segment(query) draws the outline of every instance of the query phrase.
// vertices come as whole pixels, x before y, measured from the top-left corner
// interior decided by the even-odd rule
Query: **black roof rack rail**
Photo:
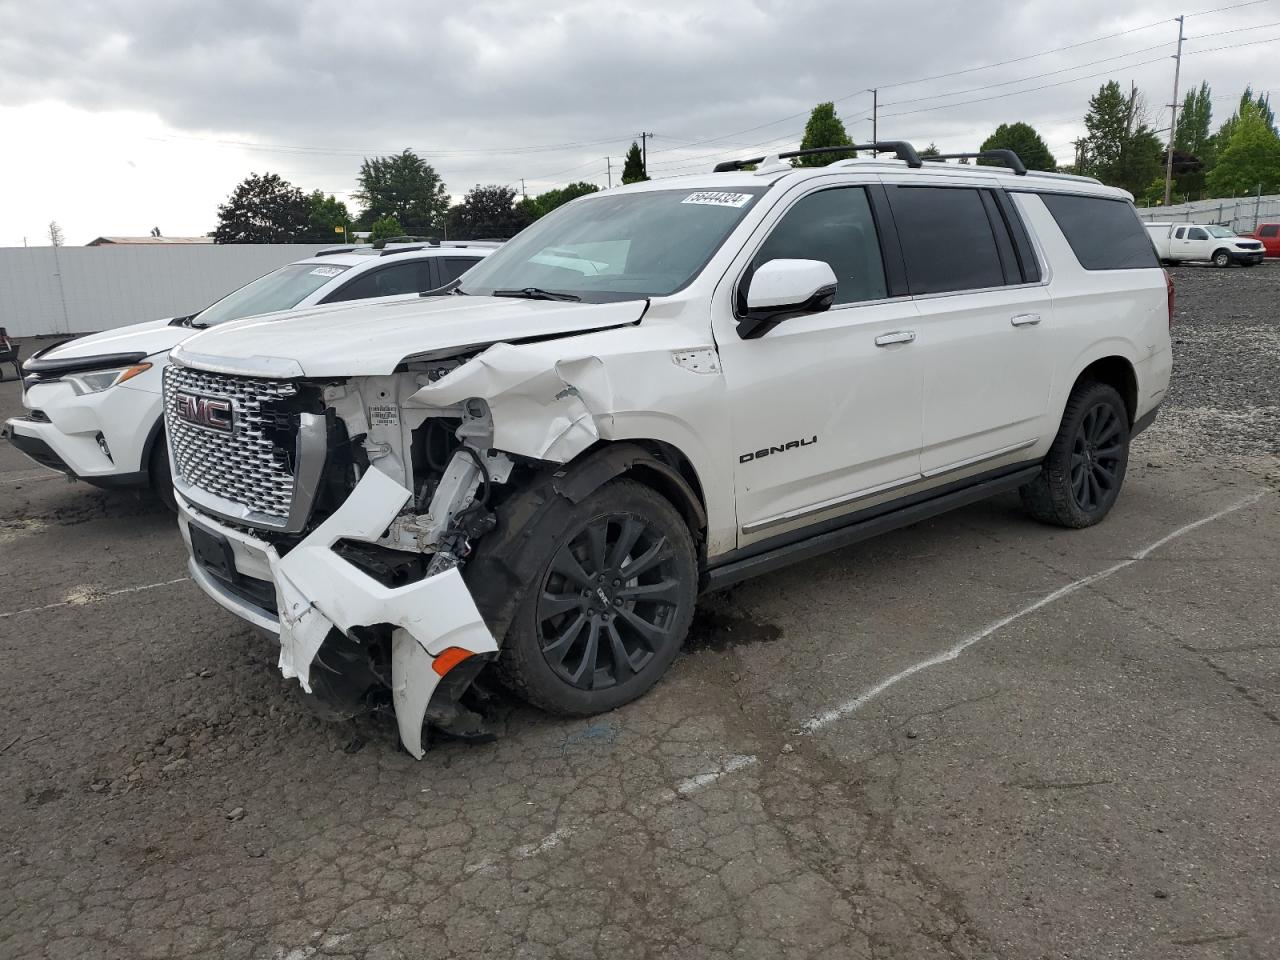
[[[775,154],[780,159],[785,159],[803,156],[863,150],[893,153],[897,159],[905,161],[909,167],[918,168],[922,165],[921,159],[911,143],[904,141],[885,141],[873,143],[803,149]],[[738,170],[764,161],[766,156],[722,162],[715,165],[712,172],[725,172]]]
[[[327,248],[317,251],[314,256],[319,257],[352,252],[358,249],[355,245],[350,246],[344,246]]]
[[[972,159],[1000,161],[999,165],[1012,169],[1016,175],[1025,176],[1029,170],[1015,151],[1001,148],[969,153],[960,153],[942,154],[924,158],[930,161],[943,161],[951,159]]]
[[[377,255],[383,257],[421,250],[431,247],[439,246],[436,244],[420,243],[404,246],[400,246],[393,249],[381,249]]]

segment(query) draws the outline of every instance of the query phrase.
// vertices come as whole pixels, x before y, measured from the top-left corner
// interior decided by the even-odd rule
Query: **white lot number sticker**
[[[327,266],[320,266],[310,271],[311,275],[326,277],[332,277],[337,276],[343,272],[342,268]]]
[[[735,193],[712,191],[704,191],[691,194],[681,202],[685,204],[696,204],[722,206],[741,208],[751,200],[751,195]]]
[[[399,427],[399,421],[398,407],[394,404],[371,404],[368,409],[370,428],[385,427]]]

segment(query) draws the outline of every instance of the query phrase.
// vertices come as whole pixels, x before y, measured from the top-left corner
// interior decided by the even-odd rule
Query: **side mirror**
[[[801,259],[773,259],[758,268],[750,279],[746,297],[746,311],[738,325],[738,333],[744,339],[761,336],[780,322],[791,317],[828,310],[834,303],[838,282],[830,265],[824,261]]]

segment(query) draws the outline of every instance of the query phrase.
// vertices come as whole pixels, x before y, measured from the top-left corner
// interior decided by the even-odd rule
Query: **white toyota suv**
[[[459,699],[488,660],[530,703],[578,716],[614,708],[647,691],[677,656],[699,594],[1010,489],[1039,520],[1083,528],[1108,515],[1125,477],[1130,438],[1153,420],[1169,381],[1172,290],[1127,194],[1086,178],[1027,172],[1009,151],[981,155],[1007,167],[923,164],[908,143],[878,144],[895,157],[845,159],[823,168],[794,168],[774,156],[721,165],[714,174],[639,183],[578,199],[534,224],[466,276],[452,295],[404,302],[321,308],[234,323],[193,337],[176,349],[165,382],[167,429],[191,576],[215,601],[279,639],[279,667],[308,691],[358,702],[391,701],[405,748],[421,757],[424,720],[454,735],[480,734],[481,722]],[[355,329],[361,336],[338,343],[330,332]]]
[[[242,287],[194,315],[135,324],[58,343],[32,356],[23,364],[25,416],[8,419],[4,432],[15,446],[36,462],[104,488],[153,487],[167,503],[172,501],[172,487],[162,427],[161,381],[168,351],[195,331],[247,316],[315,304],[415,294],[445,287],[494,249],[500,242],[411,242],[332,248],[274,270]],[[329,332],[336,350],[357,331]]]

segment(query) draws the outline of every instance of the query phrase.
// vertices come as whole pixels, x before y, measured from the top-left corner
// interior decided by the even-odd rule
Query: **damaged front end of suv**
[[[445,358],[404,361],[393,374],[342,378],[306,377],[284,360],[226,361],[179,350],[165,379],[166,424],[182,531],[191,551],[190,574],[217,602],[279,639],[279,670],[331,704],[357,710],[390,694],[403,744],[412,755],[422,757],[424,722],[451,735],[478,739],[488,735],[480,717],[459,702],[487,661],[494,660],[518,601],[537,574],[528,558],[530,541],[553,541],[570,506],[613,476],[640,471],[681,505],[694,531],[706,526],[691,470],[659,445],[603,442],[621,392],[609,362],[597,354],[569,355],[545,341],[526,345],[499,343]],[[666,364],[648,375],[650,383],[683,371],[685,380],[704,381],[673,363],[672,352],[634,326],[646,305],[635,302],[595,307],[606,330],[623,324],[638,335],[628,350],[628,368],[643,381],[646,365]]]
[[[391,699],[404,747],[420,758],[424,722],[458,736],[483,736],[482,720],[458,701],[489,660],[523,699],[556,713],[586,715],[617,707],[647,691],[674,659],[691,622],[703,559],[735,544],[728,431],[708,428],[726,395],[706,299],[733,251],[719,253],[766,187],[742,175],[738,193],[646,187],[575,201],[545,217],[468,273],[454,295],[330,306],[239,321],[198,334],[173,352],[165,380],[166,431],[191,576],[216,602],[280,639],[280,669],[307,690],[348,704]],[[708,524],[707,490],[714,491],[717,525]]]

